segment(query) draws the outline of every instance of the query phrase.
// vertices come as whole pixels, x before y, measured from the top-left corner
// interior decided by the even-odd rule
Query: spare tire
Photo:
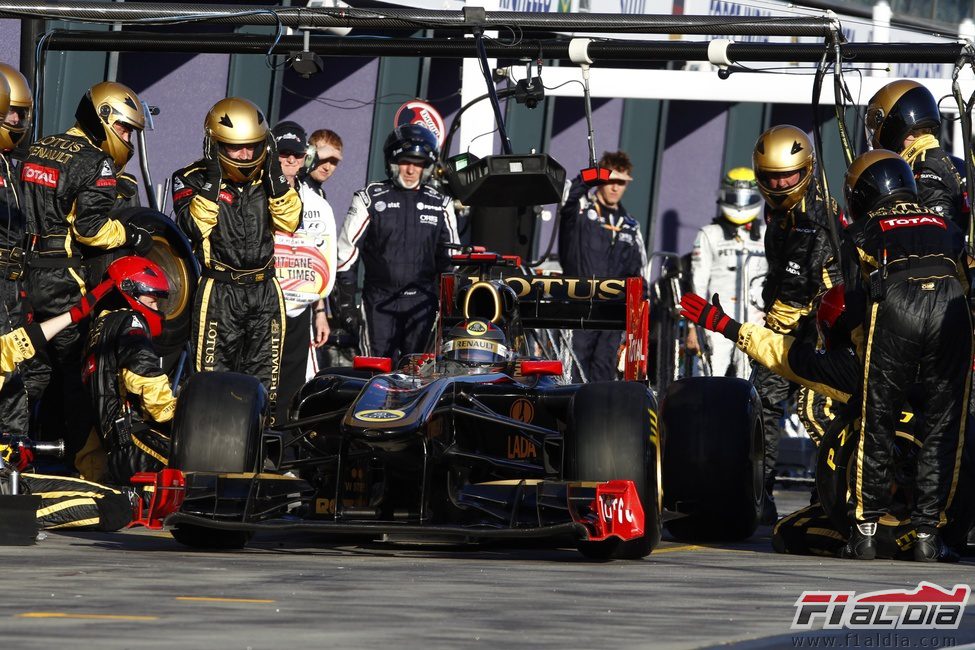
[[[635,382],[605,382],[582,385],[572,398],[564,439],[563,458],[563,479],[569,481],[594,481],[629,480],[635,483],[644,512],[645,534],[642,538],[626,541],[615,538],[594,542],[580,542],[577,547],[585,556],[596,559],[639,559],[648,555],[659,542],[661,534],[660,487],[660,451],[656,420],[656,402],[646,386]]]
[[[160,301],[160,307],[166,316],[162,333],[153,340],[159,353],[164,356],[180,350],[190,338],[193,296],[200,277],[200,268],[188,239],[172,219],[160,212],[145,207],[128,207],[109,212],[109,217],[124,223],[133,223],[153,233],[154,247],[144,256],[160,265],[165,273],[170,287],[169,298]],[[126,248],[97,254],[85,259],[89,284],[93,287],[103,277],[108,266],[113,260],[132,253]]]
[[[721,377],[693,377],[680,380],[668,387],[661,405],[662,430],[664,439],[663,492],[665,508],[686,516],[667,521],[666,528],[678,540],[740,540],[751,536],[757,528],[764,494],[763,478],[764,448],[760,401],[752,383],[741,379]]]

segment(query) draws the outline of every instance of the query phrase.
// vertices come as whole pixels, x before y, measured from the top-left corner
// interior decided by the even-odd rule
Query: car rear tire
[[[742,379],[719,377],[693,377],[680,380],[668,387],[661,408],[664,444],[663,491],[665,508],[687,515],[664,524],[671,535],[682,541],[736,541],[750,537],[757,529],[764,495],[763,477],[764,447],[760,401],[751,383]]]
[[[625,542],[616,538],[595,542],[580,542],[577,547],[586,557],[597,559],[639,559],[648,555],[659,542],[661,533],[659,498],[660,475],[659,471],[660,451],[657,433],[655,400],[644,385],[633,382],[607,382],[582,385],[573,397],[564,439],[563,460],[563,476],[566,481],[588,481],[630,480],[635,483],[644,512],[645,532],[643,537]]]
[[[172,429],[172,449],[170,467],[184,471],[224,473],[252,472],[258,470],[263,430],[268,413],[267,393],[260,381],[252,376],[228,372],[205,372],[192,375],[180,395]],[[172,529],[172,535],[180,543],[195,548],[218,549],[241,549],[253,535],[248,531],[219,530],[195,525],[179,524]]]

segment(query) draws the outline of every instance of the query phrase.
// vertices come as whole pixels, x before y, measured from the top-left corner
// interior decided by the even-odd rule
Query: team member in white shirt
[[[759,307],[762,284],[767,271],[764,242],[764,224],[758,217],[764,205],[752,169],[745,167],[737,167],[730,170],[720,185],[718,200],[720,213],[711,224],[701,228],[695,241],[691,259],[691,271],[694,293],[707,297],[719,294],[724,309],[739,322],[761,322],[764,315]],[[710,376],[733,376],[747,379],[751,373],[751,365],[746,355],[737,349],[733,343],[722,336],[706,331],[710,357]],[[687,345],[692,350],[699,348],[701,333],[692,331]]]
[[[331,292],[334,282],[336,247],[336,227],[333,212],[320,189],[320,182],[300,177],[309,149],[305,131],[296,122],[286,121],[278,124],[272,130],[277,144],[282,170],[289,183],[298,190],[303,206],[301,224],[294,234],[277,232],[275,236],[275,270],[285,298],[287,323],[282,357],[276,422],[286,422],[291,400],[295,393],[318,369],[314,349],[324,344],[329,335],[324,298]],[[323,176],[317,165],[313,167],[309,176]]]

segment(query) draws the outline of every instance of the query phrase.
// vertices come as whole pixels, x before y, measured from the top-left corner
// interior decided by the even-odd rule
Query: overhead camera
[[[534,109],[545,97],[544,88],[540,77],[535,77],[530,79],[522,79],[517,82],[514,96],[517,103],[526,105],[527,108]]]
[[[290,54],[292,69],[298,74],[304,78],[309,78],[313,75],[324,71],[324,64],[322,59],[316,52],[304,51]]]

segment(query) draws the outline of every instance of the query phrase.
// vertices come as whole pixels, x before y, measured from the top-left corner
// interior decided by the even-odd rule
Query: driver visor
[[[744,209],[758,207],[762,200],[761,196],[757,189],[751,188],[722,188],[719,192],[718,202],[722,204],[733,206],[739,209]]]

